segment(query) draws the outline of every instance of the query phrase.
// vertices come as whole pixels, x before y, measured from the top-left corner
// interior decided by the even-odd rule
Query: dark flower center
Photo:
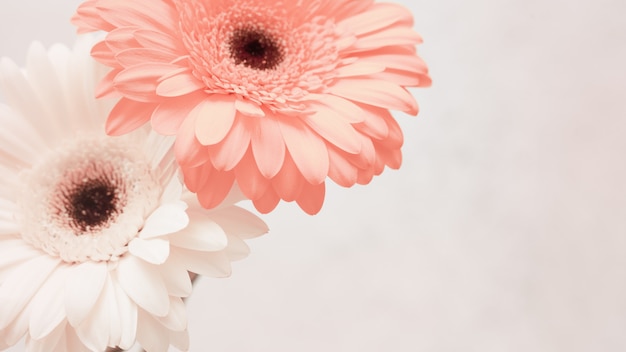
[[[276,67],[283,61],[283,54],[280,47],[273,38],[266,33],[256,29],[239,29],[234,32],[229,42],[230,53],[236,64],[242,64],[248,67],[259,70],[268,70]]]
[[[120,193],[115,182],[105,177],[106,178],[88,179],[77,185],[66,194],[65,201],[65,208],[73,228],[81,233],[88,232],[99,228],[113,220],[119,212],[122,204],[119,194]]]

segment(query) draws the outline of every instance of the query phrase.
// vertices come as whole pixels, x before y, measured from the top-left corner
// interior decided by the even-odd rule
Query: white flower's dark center
[[[22,238],[34,246],[67,262],[102,261],[118,260],[128,250],[127,245],[137,234],[144,222],[145,218],[158,204],[162,188],[147,159],[136,142],[132,138],[88,137],[70,142],[50,152],[39,163],[23,173],[23,184],[18,201]]]
[[[229,42],[230,53],[236,64],[241,64],[254,69],[261,70],[268,70],[273,69],[279,65],[283,59],[283,54],[281,48],[273,38],[259,29],[239,29],[234,32]]]
[[[86,179],[81,183],[75,186],[64,198],[64,207],[70,220],[70,225],[75,229],[77,234],[81,234],[103,226],[109,222],[114,220],[125,202],[124,192],[120,192],[120,185],[108,177],[102,177],[97,179]]]

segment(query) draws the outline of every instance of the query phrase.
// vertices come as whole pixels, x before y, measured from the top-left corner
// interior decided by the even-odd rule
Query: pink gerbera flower
[[[73,19],[80,32],[103,30],[109,32],[105,39],[93,48],[92,56],[113,69],[100,84],[99,96],[122,95],[121,99],[109,116],[106,127],[109,134],[124,134],[149,121],[158,133],[176,136],[175,151],[188,188],[195,192],[204,208],[218,205],[235,181],[260,212],[270,212],[280,200],[296,201],[305,212],[315,214],[323,204],[326,177],[345,187],[367,183],[386,167],[399,168],[401,161],[402,134],[389,109],[416,115],[418,111],[417,103],[405,87],[430,86],[427,66],[414,50],[422,38],[412,30],[412,14],[402,6],[365,0],[276,1],[264,0],[88,0],[81,5]]]

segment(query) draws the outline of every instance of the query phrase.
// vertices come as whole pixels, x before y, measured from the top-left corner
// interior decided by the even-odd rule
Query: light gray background
[[[226,280],[201,279],[189,303],[191,351],[241,352],[282,352],[353,351],[357,352],[626,351],[626,163],[626,120],[626,2],[615,0],[577,1],[545,0],[403,1],[415,14],[417,30],[426,38],[419,50],[430,66],[435,85],[430,89],[414,91],[422,107],[419,118],[397,115],[406,134],[403,169],[385,172],[368,186],[345,189],[330,185],[325,205],[319,216],[309,217],[292,204],[284,204],[265,217],[272,233],[251,242],[252,255],[234,266],[234,276]],[[79,1],[2,0],[0,15],[0,54],[22,63],[30,40],[73,43],[73,29],[67,21]]]

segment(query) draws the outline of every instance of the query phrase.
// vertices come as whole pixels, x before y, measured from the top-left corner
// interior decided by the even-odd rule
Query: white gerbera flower
[[[170,345],[187,350],[186,312],[182,299],[192,292],[192,284],[187,271],[217,277],[230,275],[230,261],[245,257],[248,248],[242,240],[265,233],[267,226],[254,215],[233,205],[235,196],[214,211],[203,210],[191,194],[184,191],[177,177],[171,149],[172,140],[141,130],[124,137],[106,137],[103,125],[113,103],[93,99],[95,82],[102,78],[103,69],[88,56],[94,40],[82,37],[73,50],[54,45],[47,53],[41,44],[32,44],[24,71],[7,59],[0,61],[0,86],[10,107],[0,104],[0,268],[0,349],[13,345],[26,336],[27,351],[104,351],[108,345],[128,349],[137,341],[148,351],[166,351]]]

